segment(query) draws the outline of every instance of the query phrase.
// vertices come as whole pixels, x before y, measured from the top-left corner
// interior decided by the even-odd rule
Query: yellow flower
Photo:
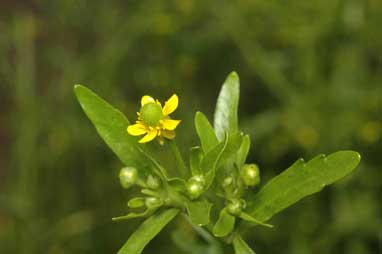
[[[175,139],[175,129],[181,121],[177,120],[171,119],[169,115],[177,109],[178,105],[178,96],[175,94],[168,99],[163,108],[159,101],[147,95],[143,96],[141,100],[141,107],[140,112],[137,112],[138,118],[135,124],[129,125],[127,128],[127,132],[131,135],[136,136],[145,135],[141,140],[140,138],[139,143],[144,143],[149,142],[158,137],[160,144],[164,144],[164,138],[169,139]]]

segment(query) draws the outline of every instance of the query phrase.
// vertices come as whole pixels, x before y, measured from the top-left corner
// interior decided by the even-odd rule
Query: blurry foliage
[[[117,175],[120,164],[102,142],[83,115],[72,93],[73,83],[86,84],[132,118],[141,94],[151,94],[163,99],[176,92],[182,100],[178,115],[182,115],[184,120],[178,131],[178,141],[190,145],[196,143],[196,136],[190,135],[194,111],[212,109],[224,75],[234,69],[240,74],[241,82],[240,121],[252,138],[251,160],[260,165],[265,182],[303,154],[306,159],[317,153],[328,153],[341,149],[359,150],[363,158],[360,168],[350,177],[278,215],[272,222],[278,230],[257,229],[248,231],[247,239],[261,253],[287,253],[294,254],[317,253],[378,254],[381,229],[381,187],[382,43],[382,6],[379,0],[289,1],[287,5],[280,1],[201,1],[185,0],[163,1],[29,1],[2,1],[0,5],[0,148],[0,253],[114,253],[138,222],[115,224],[109,219],[125,209],[119,205],[127,193],[119,188]],[[181,218],[148,247],[147,253],[178,253],[190,249],[185,245],[176,250],[170,242],[172,229],[180,230],[185,226]]]

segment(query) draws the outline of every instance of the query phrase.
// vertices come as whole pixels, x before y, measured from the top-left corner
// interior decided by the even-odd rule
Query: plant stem
[[[170,140],[169,143],[171,149],[175,157],[179,168],[180,174],[183,178],[186,178],[188,175],[188,171],[184,161],[178,147],[175,142],[176,141]]]

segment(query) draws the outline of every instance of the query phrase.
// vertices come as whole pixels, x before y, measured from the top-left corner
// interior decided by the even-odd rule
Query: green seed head
[[[138,179],[138,173],[136,168],[132,167],[125,167],[121,169],[119,175],[120,182],[123,188],[128,188],[136,183]]]
[[[241,177],[245,184],[252,187],[258,185],[260,182],[260,174],[258,166],[255,164],[246,164],[242,167],[241,172]]]
[[[140,116],[144,122],[150,126],[156,126],[163,117],[162,109],[158,104],[153,102],[154,103],[149,103],[144,105],[141,109],[140,112]]]

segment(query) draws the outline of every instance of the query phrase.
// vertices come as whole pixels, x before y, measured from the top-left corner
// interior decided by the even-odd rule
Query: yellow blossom
[[[139,136],[144,135],[139,141],[139,143],[145,143],[154,140],[157,136],[160,144],[164,144],[164,139],[175,139],[175,129],[181,121],[172,119],[169,115],[177,109],[178,105],[178,96],[175,94],[168,99],[163,107],[162,107],[161,103],[150,96],[144,95],[141,100],[141,107],[140,112],[137,112],[138,118],[135,124],[129,125],[127,128],[127,132],[131,135],[135,136]]]

